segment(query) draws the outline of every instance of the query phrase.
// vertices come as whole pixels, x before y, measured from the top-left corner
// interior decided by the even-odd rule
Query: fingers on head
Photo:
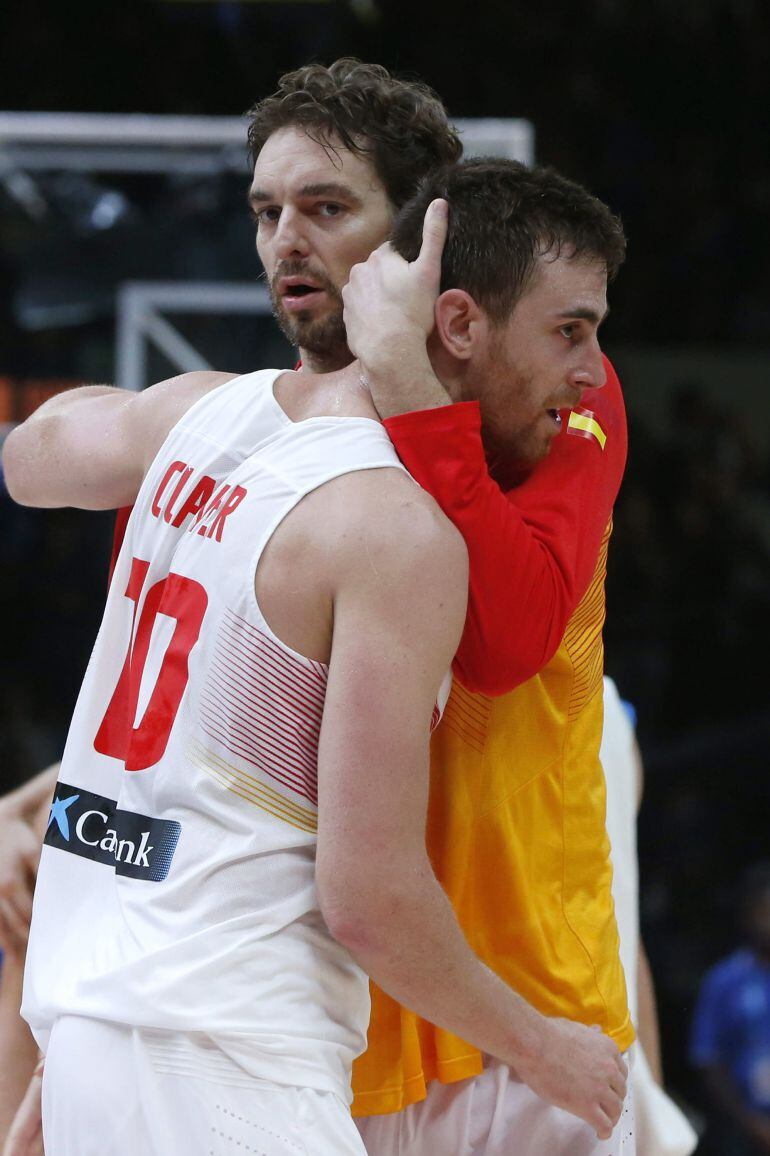
[[[427,247],[432,252],[443,248],[448,226],[448,208],[445,201],[438,199],[431,202],[426,212],[423,228],[423,253]]]

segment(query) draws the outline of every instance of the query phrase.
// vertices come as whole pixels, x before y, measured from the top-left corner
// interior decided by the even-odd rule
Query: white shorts
[[[356,1120],[369,1156],[509,1156],[613,1156],[635,1156],[633,1101],[630,1076],[628,1094],[621,1118],[610,1140],[600,1141],[591,1127],[575,1116],[548,1104],[512,1075],[510,1068],[494,1059],[486,1059],[483,1073],[474,1078],[447,1085],[435,1081],[429,1084],[427,1098],[397,1113]]]
[[[43,1131],[46,1156],[251,1156],[365,1156],[364,1147],[352,1121],[348,1106],[332,1092],[269,1083],[246,1074],[205,1036],[144,1030],[78,1017],[62,1017],[53,1027],[45,1062],[43,1086]]]

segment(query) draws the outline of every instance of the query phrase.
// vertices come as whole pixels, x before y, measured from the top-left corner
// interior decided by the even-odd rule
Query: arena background
[[[770,151],[770,6],[760,0],[600,0],[579,6],[556,0],[459,3],[455,0],[319,0],[293,3],[142,0],[106,7],[91,0],[25,0],[0,11],[0,110],[238,116],[291,66],[351,53],[421,77],[437,88],[455,117],[525,117],[534,124],[537,158],[584,182],[622,215],[629,238],[629,260],[614,288],[604,342],[625,386],[631,423],[630,462],[616,517],[608,583],[607,668],[637,710],[648,781],[640,831],[643,928],[658,988],[668,1083],[700,1112],[708,1108],[686,1060],[686,1037],[697,987],[705,969],[737,942],[735,884],[747,865],[770,855],[768,656],[770,649]],[[246,160],[214,174],[29,173],[9,162],[0,139],[0,423],[16,421],[62,384],[115,379],[115,289],[126,279],[189,279],[256,283],[258,271],[244,200]],[[0,485],[0,672],[0,786],[7,788],[57,757],[100,616],[113,518],[67,511],[29,512],[13,505]],[[240,370],[291,359],[266,318],[222,316],[179,319],[218,368]],[[154,354],[149,376],[167,376],[169,365]]]

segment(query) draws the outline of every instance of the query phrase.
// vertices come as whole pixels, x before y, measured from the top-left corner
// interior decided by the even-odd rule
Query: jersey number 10
[[[134,628],[120,676],[94,741],[96,752],[122,760],[127,771],[140,771],[154,766],[163,756],[189,676],[188,663],[189,655],[199,636],[208,601],[206,591],[197,581],[172,572],[151,586],[147,592],[137,620],[140,600],[150,563],[134,557],[125,594],[134,604]],[[141,720],[135,720],[142,678],[148,656],[154,623],[160,613],[176,621],[174,630]]]

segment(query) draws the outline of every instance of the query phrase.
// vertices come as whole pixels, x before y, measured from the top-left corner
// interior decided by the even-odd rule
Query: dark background
[[[686,1062],[686,1036],[695,993],[705,968],[736,944],[735,883],[748,863],[768,857],[770,580],[770,399],[770,6],[760,0],[600,0],[579,6],[556,0],[489,2],[222,3],[136,0],[124,5],[27,0],[0,11],[0,108],[18,110],[238,114],[272,89],[280,73],[314,58],[326,62],[349,52],[419,76],[437,88],[454,116],[528,117],[535,124],[537,158],[582,181],[621,214],[629,237],[629,260],[613,289],[604,343],[625,384],[631,422],[631,461],[617,510],[608,584],[607,667],[637,711],[648,780],[640,827],[643,925],[661,1004],[665,1063],[671,1086],[697,1105],[701,1091]],[[99,231],[88,227],[90,184],[52,184],[47,219],[34,223],[0,186],[0,377],[10,378],[11,409],[21,382],[52,376],[111,381],[113,362],[112,297],[116,281],[132,276],[255,279],[257,269],[240,176],[165,180],[111,175],[100,183],[123,197],[115,227]],[[20,510],[0,491],[1,628],[0,781],[10,785],[57,756],[101,614],[112,517]],[[197,322],[217,367],[240,370],[288,356],[264,323]],[[64,322],[60,305],[77,306]]]

